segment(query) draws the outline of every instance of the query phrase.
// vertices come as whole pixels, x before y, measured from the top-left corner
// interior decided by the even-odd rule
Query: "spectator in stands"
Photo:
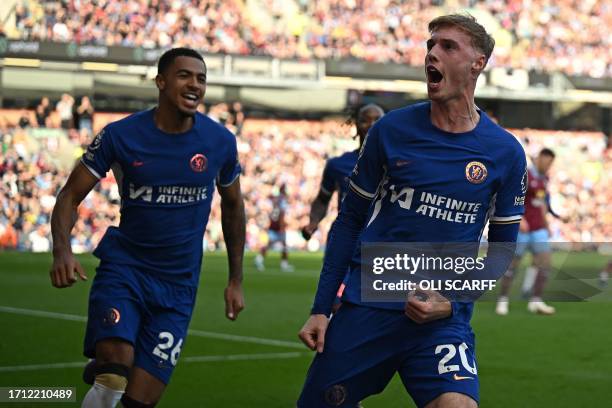
[[[30,119],[28,111],[24,109],[20,113],[20,117],[18,122],[18,126],[22,129],[24,129],[30,127],[31,125]]]
[[[43,96],[40,102],[37,106],[35,112],[36,120],[38,127],[49,127],[47,122],[52,110],[48,96]]]
[[[243,121],[237,143],[244,176],[241,180],[248,218],[247,243],[250,249],[259,248],[266,243],[267,216],[272,204],[269,198],[273,190],[275,181],[281,178],[287,183],[287,242],[291,248],[306,248],[299,231],[301,226],[308,222],[309,203],[316,195],[325,158],[357,147],[350,137],[354,130],[336,121],[277,120],[248,118]],[[612,201],[612,151],[606,148],[603,135],[599,133],[523,130],[511,131],[524,142],[526,153],[532,157],[544,146],[555,145],[557,168],[549,184],[553,209],[559,209],[561,215],[571,217],[566,224],[551,220],[551,234],[553,241],[588,242],[607,242],[612,238],[612,213],[609,209]],[[28,149],[27,133],[10,123],[0,120],[0,132],[3,146],[0,153],[0,246],[31,250],[34,241],[42,248],[45,240],[39,237],[48,232],[38,226],[47,223],[54,199],[67,173],[46,159],[47,151],[37,152]],[[80,252],[92,251],[108,226],[119,222],[119,193],[111,172],[79,207],[79,223],[75,226],[74,247]],[[224,249],[218,207],[213,204],[205,245],[209,250]],[[225,117],[226,123],[238,133],[242,107],[236,104],[224,105],[210,107],[210,112]],[[318,243],[310,249],[322,248],[331,220],[324,220],[314,240]],[[80,140],[77,130],[75,143],[87,143],[91,140]],[[335,210],[336,201],[330,203]]]
[[[51,248],[51,245],[49,237],[49,229],[48,224],[39,224],[28,236],[29,243],[28,244],[28,248],[33,252],[49,252]]]
[[[25,36],[25,38],[29,38],[33,31],[33,27],[36,23],[33,15],[27,4],[18,1],[14,9],[15,25],[21,34]]]
[[[8,222],[4,221],[0,223],[0,250],[6,250],[4,249],[12,250],[17,248],[18,238],[17,232],[13,226]]]
[[[82,96],[80,105],[77,107],[76,111],[78,122],[78,129],[81,131],[86,130],[90,136],[93,131],[93,120],[94,108],[88,96]]]
[[[73,113],[74,99],[70,94],[63,93],[60,101],[56,104],[56,110],[59,115],[61,123],[61,128],[67,130],[73,127]]]
[[[338,0],[300,1],[301,7],[293,9],[290,2],[265,1],[252,16],[253,11],[239,0],[213,1],[194,0],[172,1],[106,0],[102,2],[64,1],[44,1],[41,10],[37,2],[19,2],[14,12],[16,29],[23,40],[46,40],[84,44],[139,46],[148,48],[189,45],[213,53],[268,55],[280,58],[319,58],[326,59],[355,58],[376,62],[390,62],[417,66],[422,64],[426,28],[424,24],[436,16],[457,8],[472,8],[472,12],[488,15],[492,31],[498,45],[488,65],[542,71],[561,71],[571,75],[585,75],[595,77],[612,76],[612,41],[608,32],[612,18],[612,9],[606,0],[593,0],[584,2],[537,0],[525,1],[480,1],[468,0],[452,1]]]
[[[13,226],[15,215],[14,205],[10,200],[7,193],[4,188],[5,187],[4,182],[1,189],[0,187],[0,207],[2,207],[2,211],[0,213],[0,250],[5,249],[16,249],[18,241],[18,232]]]
[[[238,137],[241,134],[244,123],[245,118],[245,114],[243,110],[242,104],[239,102],[234,102],[231,106],[230,110],[231,120],[232,123],[235,128],[235,133]]]

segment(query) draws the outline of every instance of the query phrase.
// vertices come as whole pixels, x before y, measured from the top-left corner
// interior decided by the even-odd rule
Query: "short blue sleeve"
[[[320,189],[327,195],[332,195],[336,188],[336,184],[333,175],[333,169],[331,168],[331,164],[329,160],[326,163],[323,173]]]
[[[519,146],[517,153],[513,161],[508,168],[508,170],[497,192],[495,200],[495,210],[490,222],[496,224],[503,224],[520,222],[524,209],[525,195],[527,191],[528,182],[526,157],[523,149]]]
[[[81,162],[88,168],[91,173],[99,179],[104,177],[115,161],[116,153],[112,138],[112,131],[107,126],[97,134],[81,158]]]
[[[217,180],[218,184],[223,187],[227,187],[232,184],[239,176],[241,172],[241,166],[239,162],[237,148],[236,140],[234,136],[230,134],[229,142],[230,146],[228,146],[227,155],[226,159],[223,164],[219,172]]]
[[[370,130],[364,141],[360,151],[357,163],[349,179],[349,187],[360,196],[370,200],[374,199],[378,189],[380,182],[383,178],[386,160],[380,135],[380,125],[381,121],[378,121]]]

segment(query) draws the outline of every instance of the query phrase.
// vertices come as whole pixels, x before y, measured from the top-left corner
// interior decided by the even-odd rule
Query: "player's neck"
[[[154,110],[154,122],[157,128],[167,133],[184,133],[191,129],[194,123],[194,117],[183,115],[177,110],[166,107],[161,104]]]
[[[474,129],[479,122],[480,116],[474,102],[473,97],[465,96],[467,97],[443,101],[444,102],[431,101],[431,108],[430,117],[433,125],[442,130],[452,133],[459,133],[468,132]]]

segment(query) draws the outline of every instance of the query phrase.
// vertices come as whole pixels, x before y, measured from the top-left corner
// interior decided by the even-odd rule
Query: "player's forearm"
[[[461,277],[466,281],[477,282],[496,281],[504,275],[514,258],[516,246],[516,241],[519,228],[519,223],[509,224],[494,224],[489,224],[489,234],[488,239],[489,243],[483,267],[473,269],[467,274]],[[452,311],[453,315],[461,314],[465,304],[476,300],[485,293],[486,290],[479,290],[475,289],[470,291],[460,290],[443,291],[443,295],[452,302]],[[470,251],[477,249],[478,243],[477,242],[472,246],[465,247]],[[450,279],[457,279],[456,274]],[[470,258],[475,255],[469,255]]]
[[[360,233],[366,223],[367,212],[371,202],[349,191],[343,202],[340,214],[332,227],[317,291],[311,313],[329,315],[339,286],[347,273]]]
[[[511,224],[490,224],[488,240],[490,244],[487,251],[487,256],[484,263],[484,267],[485,279],[490,279],[497,280],[506,272],[514,257],[516,248],[516,242],[519,229],[519,223]]]
[[[242,268],[245,242],[246,228],[246,219],[244,205],[242,199],[231,202],[221,202],[222,218],[222,228],[227,249],[229,268],[229,281],[241,282],[243,277]]]
[[[60,192],[57,198],[56,203],[53,209],[51,220],[51,228],[53,243],[53,251],[60,251],[71,250],[70,241],[70,233],[78,218],[78,211],[77,213],[78,203],[74,199],[70,192],[63,189]]]
[[[490,224],[488,240],[490,244],[487,253],[487,257],[485,261],[485,269],[492,279],[498,279],[506,271],[514,257],[515,253],[517,236],[519,229],[519,223],[514,223],[510,224]]]
[[[318,225],[325,216],[327,212],[328,206],[329,201],[324,203],[318,196],[313,202],[311,206],[311,210],[309,216],[309,224],[313,226]]]

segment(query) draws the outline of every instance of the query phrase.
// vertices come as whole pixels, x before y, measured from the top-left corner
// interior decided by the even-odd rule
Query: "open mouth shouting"
[[[441,81],[445,78],[443,75],[434,65],[430,64],[426,66],[427,84],[429,89],[434,91],[439,89],[441,85]]]
[[[196,93],[191,92],[187,92],[182,94],[181,95],[181,96],[184,102],[184,104],[195,109],[198,105],[200,98],[198,94]]]

